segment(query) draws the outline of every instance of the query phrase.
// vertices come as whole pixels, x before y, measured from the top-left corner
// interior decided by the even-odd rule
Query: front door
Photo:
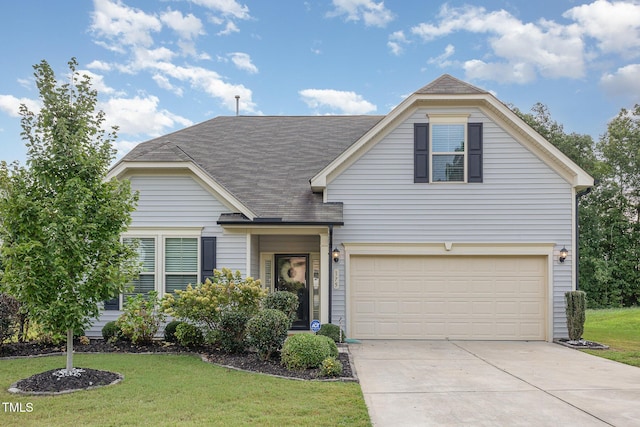
[[[286,255],[275,255],[275,275],[276,279],[275,284],[275,289],[281,291],[289,291],[297,295],[299,300],[299,304],[296,318],[293,323],[292,329],[303,330],[308,330],[310,325],[309,312],[309,277],[308,268],[309,258],[308,254]]]

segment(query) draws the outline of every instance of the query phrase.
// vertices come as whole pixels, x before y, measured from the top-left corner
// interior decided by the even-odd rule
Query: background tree
[[[562,126],[552,119],[547,107],[539,103],[532,108],[532,113],[523,113],[515,108],[513,110],[534,129],[567,155],[596,179],[596,184],[588,195],[580,199],[579,212],[580,218],[579,241],[580,258],[579,262],[580,288],[587,293],[589,306],[593,308],[631,306],[640,304],[640,137],[640,106],[636,105],[633,111],[622,110],[608,125],[606,132],[596,144],[590,136],[573,133],[566,135]]]
[[[67,370],[72,368],[73,342],[74,332],[81,333],[99,313],[99,303],[117,296],[136,273],[135,250],[120,242],[120,236],[130,222],[137,196],[132,193],[128,182],[104,179],[115,154],[112,143],[116,138],[115,127],[108,133],[102,128],[105,119],[103,111],[96,111],[97,92],[91,88],[90,78],[76,72],[77,62],[74,58],[69,61],[70,81],[60,85],[46,60],[34,66],[36,83],[43,106],[38,113],[30,112],[24,104],[20,107],[22,134],[27,146],[26,168],[15,163],[9,166],[4,161],[0,167],[0,239],[3,243],[0,252],[4,268],[3,287],[24,305],[31,317],[48,331],[67,334]]]

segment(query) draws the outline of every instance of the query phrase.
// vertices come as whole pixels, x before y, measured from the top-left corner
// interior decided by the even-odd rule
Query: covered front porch
[[[266,225],[250,227],[242,227],[231,225],[224,225],[225,233],[240,233],[246,235],[246,255],[247,263],[246,270],[248,275],[261,280],[263,286],[271,292],[279,290],[290,291],[298,296],[300,304],[297,317],[292,329],[302,331],[309,330],[311,321],[318,320],[323,324],[331,322],[331,291],[329,278],[332,270],[331,247],[332,226],[316,226]]]

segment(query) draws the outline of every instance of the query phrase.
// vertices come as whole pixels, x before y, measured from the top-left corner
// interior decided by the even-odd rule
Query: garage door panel
[[[546,257],[466,257],[446,256],[442,257],[370,256],[350,256],[350,327],[354,338],[408,339],[412,338],[429,339],[512,339],[544,340],[546,328]]]

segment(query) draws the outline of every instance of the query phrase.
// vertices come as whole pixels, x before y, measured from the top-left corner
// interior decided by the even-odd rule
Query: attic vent
[[[238,95],[235,96],[236,102],[236,116],[239,116],[239,104],[240,96]]]

